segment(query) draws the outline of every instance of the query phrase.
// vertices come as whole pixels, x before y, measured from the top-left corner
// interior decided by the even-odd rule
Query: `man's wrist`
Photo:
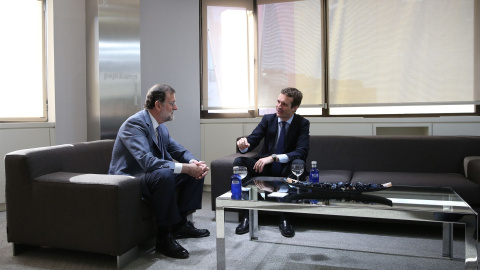
[[[182,173],[183,165],[184,164],[179,163],[175,163],[174,169],[174,173],[177,174]]]

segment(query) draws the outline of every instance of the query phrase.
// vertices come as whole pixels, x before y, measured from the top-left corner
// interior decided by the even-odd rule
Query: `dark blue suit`
[[[109,174],[117,174],[134,176],[142,180],[142,188],[143,196],[152,202],[155,209],[158,226],[169,226],[180,222],[187,212],[201,208],[201,201],[204,179],[196,179],[186,174],[174,174],[175,160],[181,163],[186,163],[195,158],[192,153],[187,150],[170,136],[167,128],[164,124],[160,124],[162,144],[158,143],[150,116],[147,110],[142,110],[127,119],[120,128],[113,148]]]
[[[268,114],[263,117],[261,121],[248,137],[246,137],[249,144],[248,152],[254,150],[262,140],[264,140],[262,149],[259,153],[250,159],[248,158],[237,158],[234,163],[234,165],[243,165],[248,166],[249,176],[243,180],[247,182],[250,177],[258,175],[271,175],[271,164],[266,165],[262,173],[258,174],[253,170],[253,166],[258,159],[270,156],[275,153],[278,128],[278,117],[274,114]],[[289,158],[289,162],[282,165],[282,176],[288,176],[290,173],[290,165],[293,160],[298,159],[305,162],[307,158],[309,149],[309,129],[310,125],[309,121],[300,115],[295,114],[290,125],[285,139],[284,152]]]

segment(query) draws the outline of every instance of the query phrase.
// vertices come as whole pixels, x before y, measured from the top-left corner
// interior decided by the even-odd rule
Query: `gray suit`
[[[164,147],[163,156],[157,141],[154,129],[149,114],[147,110],[142,110],[127,119],[120,128],[114,146],[110,165],[109,174],[119,174],[135,176],[140,176],[148,172],[161,168],[170,168],[173,172],[174,166],[174,159],[182,163],[186,163],[195,158],[191,153],[169,136],[167,127],[163,124],[161,124],[163,147]]]
[[[199,180],[185,174],[174,174],[175,160],[182,163],[186,163],[195,158],[192,153],[187,150],[170,136],[167,128],[164,124],[160,124],[161,145],[158,143],[150,116],[147,110],[142,110],[127,119],[120,128],[113,148],[109,174],[117,174],[135,176],[142,180],[143,197],[152,202],[156,212],[157,226],[169,226],[179,222],[187,212],[201,208],[201,198],[203,190],[203,179]]]

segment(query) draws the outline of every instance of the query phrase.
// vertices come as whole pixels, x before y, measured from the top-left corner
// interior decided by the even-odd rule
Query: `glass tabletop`
[[[435,187],[393,186],[386,189],[362,192],[355,191],[314,191],[298,188],[289,188],[287,192],[267,192],[260,190],[257,185],[252,185],[247,188],[250,200],[232,200],[230,191],[216,198],[217,238],[217,261],[221,266],[225,261],[224,246],[225,242],[224,219],[224,209],[242,209],[249,210],[250,226],[250,239],[259,240],[258,219],[258,210],[267,211],[349,217],[370,218],[392,220],[430,222],[442,223],[442,237],[443,241],[442,256],[451,258],[453,253],[453,223],[463,224],[465,228],[465,269],[477,269],[477,213],[459,196],[451,188]],[[257,195],[263,192],[265,197]]]
[[[456,214],[471,214],[475,213],[467,203],[456,193],[451,188],[445,187],[425,187],[403,186],[394,186],[387,189],[375,191],[363,192],[335,191],[315,191],[304,189],[290,188],[287,193],[277,192],[265,192],[261,196],[257,196],[257,201],[300,204],[306,207],[327,206],[331,207],[354,208],[374,208],[388,210],[418,211],[437,212]],[[258,192],[263,193],[257,186],[252,185],[243,190],[255,189]],[[219,199],[231,199],[229,192],[219,197]],[[250,201],[255,199],[253,197]]]

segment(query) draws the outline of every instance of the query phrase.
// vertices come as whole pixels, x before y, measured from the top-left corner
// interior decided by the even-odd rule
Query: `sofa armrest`
[[[9,196],[19,198],[22,193],[28,196],[21,201],[10,200],[7,206],[8,241],[10,242],[49,246],[115,255],[121,255],[137,244],[150,238],[155,228],[153,219],[147,219],[151,224],[151,230],[138,230],[150,215],[146,204],[142,200],[140,180],[131,176],[98,174],[86,174],[67,172],[55,172],[32,179],[32,188],[28,190],[11,190]]]
[[[471,157],[466,157],[464,160],[464,166],[465,174],[466,178],[475,182],[475,183],[480,184],[480,156],[469,156]]]
[[[250,157],[258,153],[256,152],[250,152],[243,154],[237,153],[222,157],[218,159],[212,161],[210,165],[211,179],[211,194],[212,210],[215,210],[215,199],[219,196],[230,190],[230,179],[233,173],[233,163],[235,158],[243,156],[244,157]]]

